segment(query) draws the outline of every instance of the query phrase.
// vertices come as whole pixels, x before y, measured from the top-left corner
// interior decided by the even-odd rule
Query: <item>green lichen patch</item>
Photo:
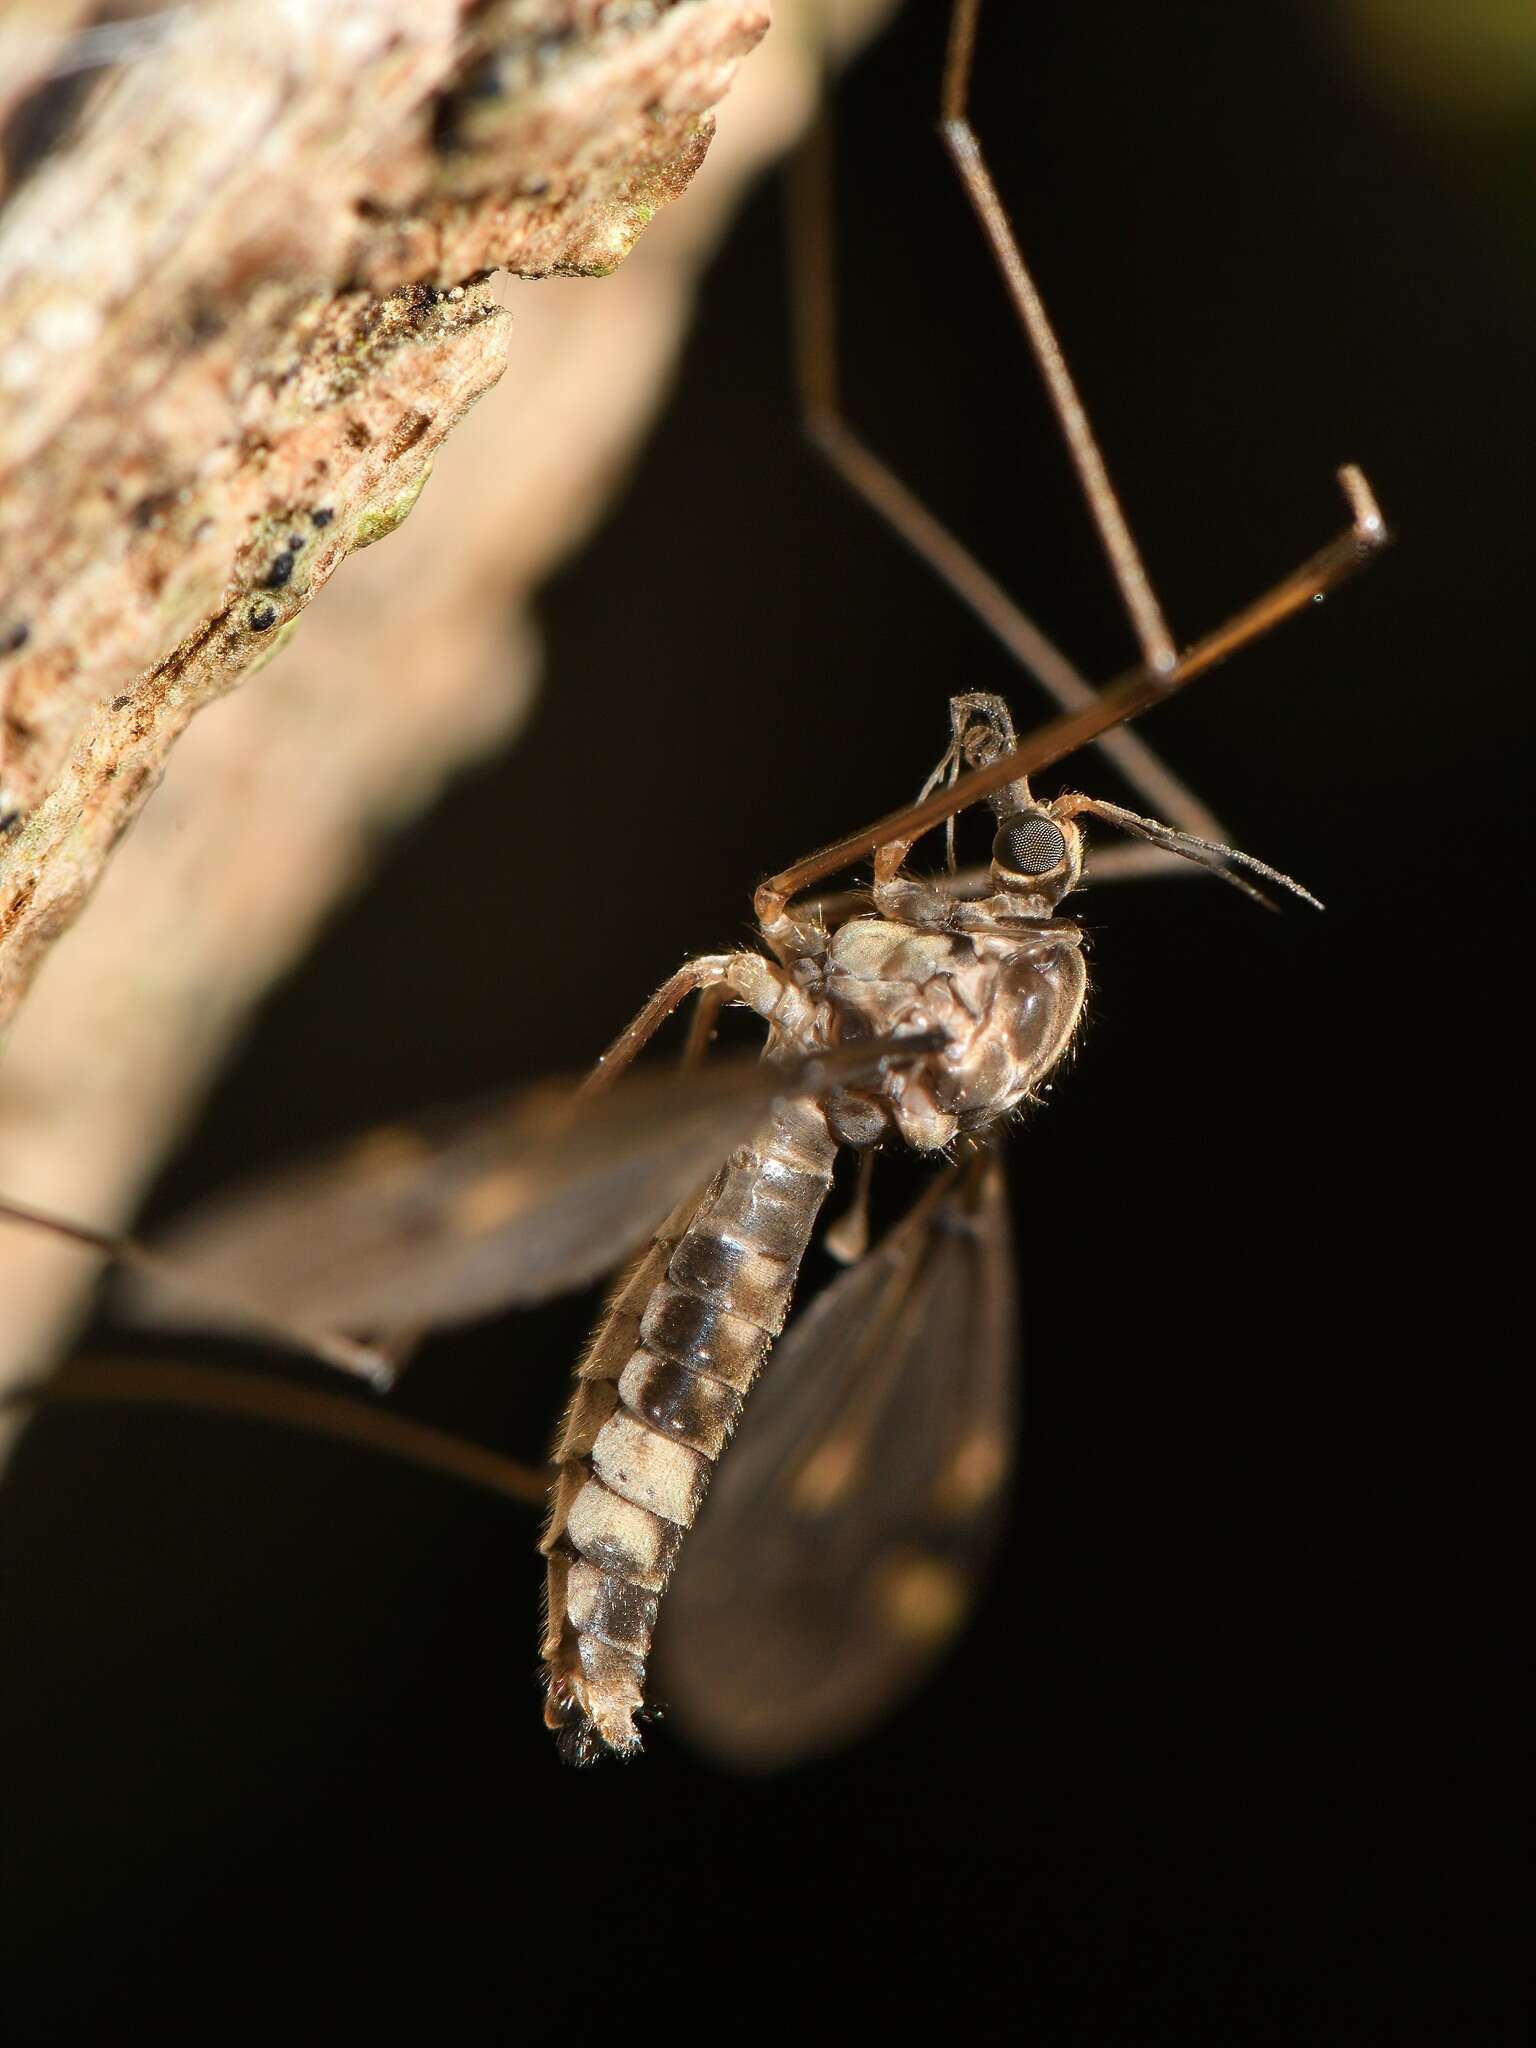
[[[359,517],[353,533],[353,550],[369,546],[393,532],[409,517],[432,471],[433,463],[429,460],[414,478],[382,503],[365,509]]]

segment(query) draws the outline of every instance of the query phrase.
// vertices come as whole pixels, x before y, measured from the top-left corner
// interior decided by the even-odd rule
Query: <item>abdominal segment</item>
[[[559,1471],[543,1548],[549,1564],[545,1642],[548,1724],[568,1738],[568,1752],[581,1761],[603,1746],[625,1753],[639,1746],[634,1718],[644,1703],[645,1668],[660,1594],[770,1344],[783,1328],[800,1261],[829,1188],[837,1143],[815,1101],[784,1102],[754,1144],[736,1153],[699,1202],[675,1213],[614,1297],[585,1359],[554,1455]]]

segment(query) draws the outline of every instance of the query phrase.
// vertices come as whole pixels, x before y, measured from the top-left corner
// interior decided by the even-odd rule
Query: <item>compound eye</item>
[[[1066,850],[1065,836],[1058,825],[1043,813],[1031,812],[1021,814],[1004,822],[995,836],[992,852],[993,861],[1007,872],[1027,876],[1042,876],[1062,863]]]

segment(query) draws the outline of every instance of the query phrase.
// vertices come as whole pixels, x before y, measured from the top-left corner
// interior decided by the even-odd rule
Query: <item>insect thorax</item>
[[[831,934],[816,967],[818,1024],[827,1045],[880,1036],[937,1030],[944,1047],[918,1064],[889,1074],[878,1088],[843,1092],[827,1106],[833,1129],[844,1143],[868,1147],[895,1132],[918,1150],[933,1150],[1008,1113],[1031,1094],[1067,1051],[1083,1005],[1085,972],[1078,929],[1067,919],[1024,919],[1008,913],[1006,898],[979,905],[943,904],[950,929],[935,929],[886,917],[857,917]]]

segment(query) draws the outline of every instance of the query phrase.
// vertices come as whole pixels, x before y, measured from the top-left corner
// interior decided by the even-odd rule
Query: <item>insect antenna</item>
[[[1233,870],[1233,863],[1280,885],[1319,911],[1325,905],[1298,881],[1241,850],[1172,828],[1154,819],[1145,818],[1107,800],[1072,794],[1058,800],[1050,807],[1055,817],[1085,814],[1098,817],[1124,831],[1184,859],[1206,867],[1253,900],[1272,910],[1277,908],[1272,899]]]

